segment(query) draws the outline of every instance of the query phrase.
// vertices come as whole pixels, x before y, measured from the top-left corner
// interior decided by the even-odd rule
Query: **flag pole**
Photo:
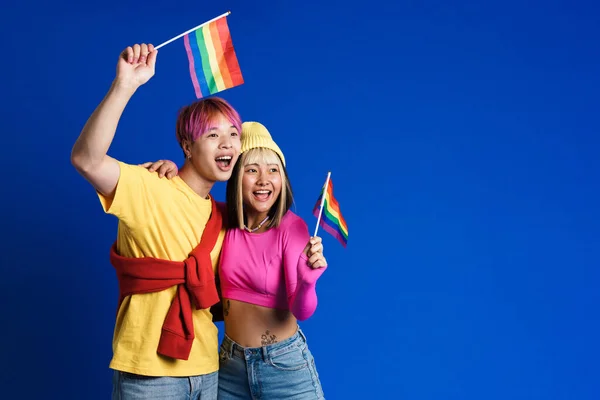
[[[331,173],[330,170],[327,175],[326,182],[323,189],[323,193],[321,201],[319,213],[317,222],[315,230],[313,237],[317,236],[318,228],[320,223],[322,212],[327,191]]]
[[[231,13],[232,12],[228,11],[227,12],[221,15],[201,24],[177,36],[172,38],[165,42],[155,47],[156,51],[157,50],[162,47],[196,30],[203,26],[208,24],[223,17],[230,15]]]

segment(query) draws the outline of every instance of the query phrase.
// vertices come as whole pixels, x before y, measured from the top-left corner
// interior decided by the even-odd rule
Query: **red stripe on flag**
[[[219,36],[224,53],[224,55],[233,86],[242,85],[244,82],[241,71],[233,45],[226,18],[226,16],[216,21],[218,32],[219,30]]]
[[[330,178],[329,184],[327,189],[328,195],[327,197],[328,203],[329,208],[333,210],[338,214],[340,223],[341,224],[343,225],[345,230],[347,230],[347,224],[341,213],[341,210],[338,202],[335,198],[333,194],[333,185],[331,180]]]

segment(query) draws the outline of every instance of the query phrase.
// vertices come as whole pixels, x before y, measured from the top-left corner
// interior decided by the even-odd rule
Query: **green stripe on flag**
[[[202,66],[210,94],[217,93],[217,88],[214,77],[212,73],[207,51],[203,33],[201,28],[195,31],[197,41],[199,50],[201,55]]]
[[[340,234],[347,239],[347,235],[341,228],[339,220],[328,211],[328,207],[327,200],[326,200],[323,208],[323,212],[326,216],[328,220],[332,222],[336,227]]]

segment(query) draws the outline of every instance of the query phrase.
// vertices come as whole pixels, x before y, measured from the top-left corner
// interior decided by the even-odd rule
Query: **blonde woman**
[[[242,126],[241,156],[235,167],[226,188],[228,229],[224,240],[219,269],[225,331],[224,339],[220,347],[219,399],[323,399],[324,395],[312,354],[308,348],[306,338],[298,325],[298,320],[305,320],[313,314],[317,306],[316,283],[327,266],[320,237],[310,237],[306,223],[290,210],[293,194],[285,166],[285,157],[264,126],[256,122],[244,122]],[[149,170],[157,170],[162,175],[172,176],[177,169],[173,162],[162,162],[153,163]]]

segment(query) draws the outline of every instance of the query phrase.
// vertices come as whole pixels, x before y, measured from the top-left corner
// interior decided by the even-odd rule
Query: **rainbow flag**
[[[348,237],[348,231],[347,224],[341,213],[338,201],[335,198],[333,192],[333,185],[330,177],[322,189],[312,213],[318,218],[322,200],[325,194],[325,201],[324,201],[319,225],[323,227],[324,230],[334,236],[346,248]]]
[[[244,82],[227,23],[226,16],[211,22],[184,36],[184,42],[188,58],[191,77],[197,99],[243,84]]]

